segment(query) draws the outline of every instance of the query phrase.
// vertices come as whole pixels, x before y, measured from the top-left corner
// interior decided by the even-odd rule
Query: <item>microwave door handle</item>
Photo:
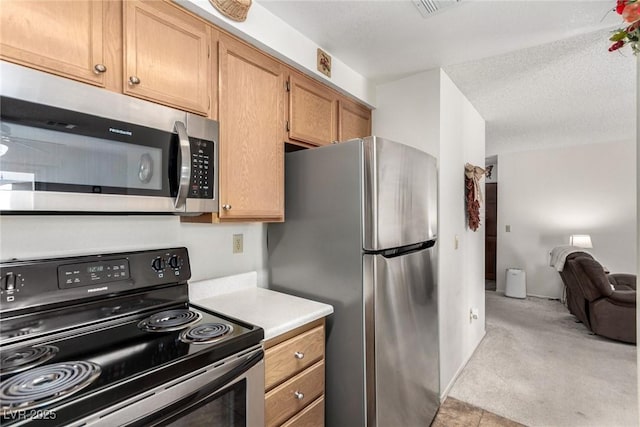
[[[180,146],[181,160],[179,181],[178,192],[175,201],[174,206],[176,210],[182,209],[184,207],[188,193],[191,174],[191,152],[190,145],[185,125],[179,121],[175,121],[175,129],[177,132]]]

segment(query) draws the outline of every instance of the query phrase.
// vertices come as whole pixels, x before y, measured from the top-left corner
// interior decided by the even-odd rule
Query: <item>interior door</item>
[[[485,279],[496,281],[496,275],[497,243],[497,183],[489,183],[485,185],[486,204],[485,213],[486,228],[485,235]]]
[[[439,351],[435,246],[403,255],[388,258],[380,254],[364,254],[365,270],[372,274],[365,276],[366,301],[365,314],[367,365],[367,410],[369,426],[408,426],[429,425],[435,414],[439,404]]]

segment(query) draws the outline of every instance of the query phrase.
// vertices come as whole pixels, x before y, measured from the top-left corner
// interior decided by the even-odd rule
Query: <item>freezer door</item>
[[[364,254],[365,284],[365,330],[367,409],[367,426],[429,426],[439,406],[439,374],[437,292],[434,254],[436,248],[431,248],[391,258],[378,254]]]
[[[378,250],[399,247],[433,239],[437,232],[437,170],[436,159],[430,155],[414,148],[377,137],[368,137],[363,139],[363,240],[363,249],[368,250]]]

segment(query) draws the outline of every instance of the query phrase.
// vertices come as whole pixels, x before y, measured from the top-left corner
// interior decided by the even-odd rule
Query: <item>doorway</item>
[[[485,183],[485,202],[486,200],[485,213],[486,228],[485,237],[485,290],[496,290],[496,269],[497,247],[497,190],[498,183]]]

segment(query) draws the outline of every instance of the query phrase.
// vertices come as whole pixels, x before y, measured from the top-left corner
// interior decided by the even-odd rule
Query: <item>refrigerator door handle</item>
[[[415,252],[427,249],[434,247],[437,241],[436,239],[432,239],[427,241],[411,245],[409,245],[399,248],[388,249],[379,251],[371,251],[366,253],[376,254],[380,254],[386,258],[391,258],[406,255]]]

